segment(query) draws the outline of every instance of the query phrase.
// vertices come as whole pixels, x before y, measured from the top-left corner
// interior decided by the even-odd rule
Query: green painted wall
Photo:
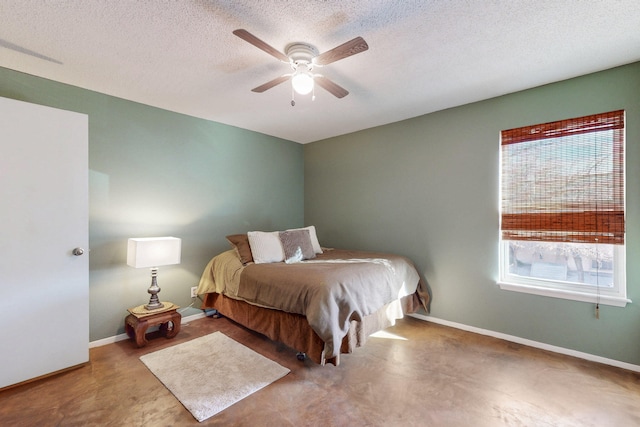
[[[213,255],[228,248],[224,235],[251,230],[274,230],[302,226],[304,218],[303,203],[303,147],[296,143],[225,125],[163,110],[71,86],[0,68],[0,96],[88,114],[89,120],[90,214],[90,341],[124,333],[123,322],[127,308],[148,302],[150,278],[148,269],[134,269],[126,265],[126,242],[129,237],[172,235],[183,239],[182,264],[159,269],[160,297],[186,308],[190,302],[189,288],[196,285],[206,264]],[[182,315],[196,314],[196,309],[187,309]]]
[[[90,328],[92,341],[122,333],[126,308],[147,302],[148,272],[125,266],[127,237],[172,235],[183,238],[183,263],[160,270],[161,298],[187,307],[189,287],[196,285],[205,264],[213,255],[227,248],[224,235],[253,229],[268,230],[315,224],[322,245],[392,251],[412,257],[434,294],[430,312],[434,317],[640,365],[640,267],[635,261],[640,257],[640,162],[640,88],[640,63],[618,68],[303,146],[268,136],[131,102],[102,94],[0,68],[0,96],[89,114],[90,218]],[[503,129],[623,108],[627,114],[627,222],[628,296],[635,302],[624,308],[602,307],[600,320],[594,319],[593,305],[498,290],[496,285],[498,228],[498,134]],[[189,308],[183,315],[198,313]]]
[[[430,286],[432,294],[431,315],[438,318],[634,364],[640,365],[640,165],[640,62],[630,65],[355,133],[305,145],[305,223],[316,225],[321,245],[396,252],[412,258]],[[634,302],[621,309],[602,305],[600,320],[594,318],[594,305],[500,290],[496,284],[498,273],[498,184],[499,132],[505,129],[608,111],[626,109],[627,245],[627,275],[628,295]]]

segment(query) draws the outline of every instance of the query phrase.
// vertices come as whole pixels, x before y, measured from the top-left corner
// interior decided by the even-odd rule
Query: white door
[[[89,325],[88,252],[88,119],[86,115],[8,99],[0,97],[0,326],[0,388],[88,362]],[[84,255],[74,255],[74,248],[83,248]]]

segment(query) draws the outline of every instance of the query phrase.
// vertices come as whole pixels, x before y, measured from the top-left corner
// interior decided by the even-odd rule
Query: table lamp
[[[180,263],[181,253],[181,239],[173,237],[152,237],[150,238],[128,238],[127,261],[128,265],[135,268],[150,268],[152,281],[148,291],[151,296],[149,302],[145,307],[148,310],[153,310],[165,307],[159,300],[157,295],[161,289],[157,284],[157,272],[159,266],[171,265]]]

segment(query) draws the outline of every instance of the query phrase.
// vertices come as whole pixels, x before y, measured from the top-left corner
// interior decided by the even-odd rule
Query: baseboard
[[[99,347],[105,345],[128,339],[128,334],[124,333],[118,335],[90,342],[89,344],[89,348]],[[206,314],[204,312],[196,314],[185,317],[182,317],[181,321],[181,325],[186,324],[192,321],[202,318],[206,317]]]
[[[640,366],[599,356],[547,344],[489,330],[479,328],[445,320],[430,316],[415,313],[408,316],[422,320],[439,324],[470,332],[488,336],[553,352],[583,359],[608,365],[636,372],[640,372]]]
[[[616,367],[636,372],[640,372],[640,366],[599,356],[547,344],[519,337],[449,321],[431,316],[427,316],[416,313],[408,315],[421,320],[422,320],[470,332],[488,336],[557,353],[575,357]],[[124,333],[115,336],[93,341],[89,343],[89,348],[97,347],[128,339],[128,335]],[[181,324],[185,324],[198,319],[206,317],[204,312],[181,318]]]

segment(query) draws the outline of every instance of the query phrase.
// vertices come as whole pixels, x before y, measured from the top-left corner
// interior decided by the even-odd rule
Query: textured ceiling
[[[0,0],[0,66],[161,108],[305,143],[364,129],[640,60],[640,0],[327,0],[213,1],[125,0]],[[297,95],[295,108],[291,106],[291,87],[287,82],[258,95],[251,89],[289,71],[289,67],[232,34],[235,29],[243,28],[282,52],[291,41],[308,42],[322,53],[359,35],[368,42],[369,50],[323,67],[321,72],[351,93],[341,100],[318,87],[315,100]]]

